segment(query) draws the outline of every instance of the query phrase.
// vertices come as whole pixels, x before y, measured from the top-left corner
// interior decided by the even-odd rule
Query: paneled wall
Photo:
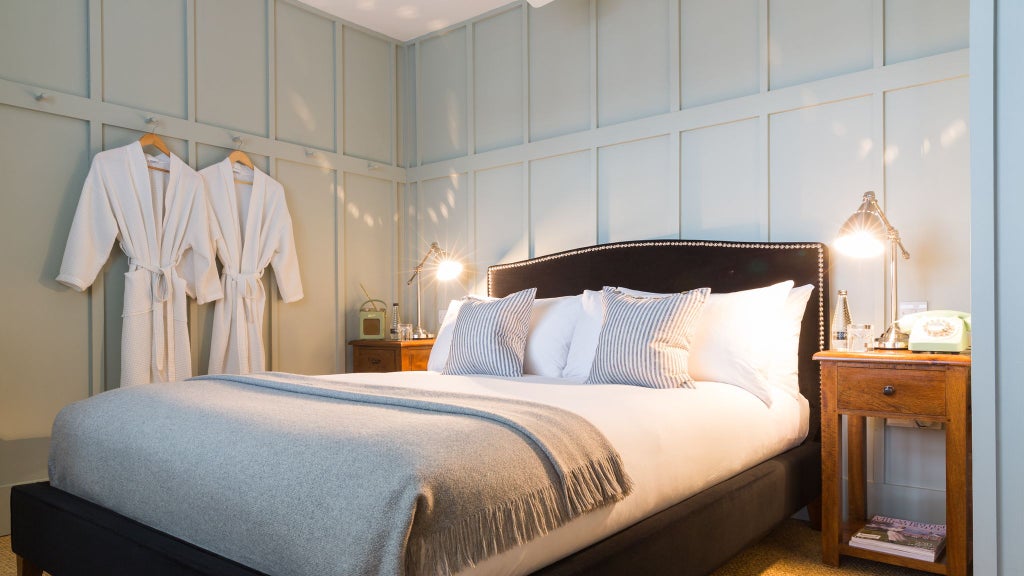
[[[927,301],[930,308],[971,309],[967,0],[559,0],[537,10],[519,2],[411,43],[404,54],[417,84],[409,94],[419,122],[404,125],[417,154],[408,159],[409,192],[403,196],[407,253],[435,239],[473,265],[462,284],[425,290],[424,316],[436,327],[435,310],[466,291],[485,291],[485,266],[596,243],[653,238],[771,241],[830,241],[866,191],[874,189],[912,256],[900,264],[900,300]],[[889,512],[928,521],[942,521],[942,459],[934,456],[942,434],[890,428],[883,441],[880,421],[871,428],[873,501]],[[831,285],[849,290],[854,319],[881,327],[886,313],[883,259],[859,261],[832,254]]]
[[[0,36],[0,166],[5,192],[0,197],[0,259],[6,274],[0,289],[0,446],[0,534],[7,533],[9,486],[46,477],[47,440],[54,416],[64,405],[118,385],[125,258],[117,248],[91,290],[80,294],[55,282],[70,226],[92,155],[102,150],[127,144],[151,129],[161,135],[173,152],[197,169],[219,162],[236,146],[248,152],[258,167],[283,183],[295,231],[305,298],[297,303],[281,305],[269,273],[264,278],[270,294],[265,332],[271,368],[303,373],[345,372],[347,339],[358,333],[355,311],[364,299],[360,286],[389,303],[396,296],[398,193],[406,171],[399,166],[398,76],[402,75],[395,42],[288,0],[2,0]],[[193,306],[190,325],[194,367],[203,373],[207,364],[213,305]]]

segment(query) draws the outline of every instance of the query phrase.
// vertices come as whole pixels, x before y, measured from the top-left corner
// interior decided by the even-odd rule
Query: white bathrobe
[[[83,188],[66,247],[58,281],[80,291],[90,286],[107,260],[115,239],[129,259],[129,271],[125,273],[121,365],[121,386],[153,382],[181,380],[191,376],[191,356],[187,323],[186,292],[202,303],[220,298],[223,292],[218,282],[203,186],[199,174],[174,155],[147,156],[137,141],[126,146],[101,152],[95,156]],[[151,170],[149,166],[169,171]]]
[[[208,373],[245,374],[265,370],[263,326],[266,295],[262,277],[267,266],[272,264],[279,293],[285,303],[302,299],[303,293],[291,222],[282,185],[258,169],[251,170],[226,160],[199,171],[206,185],[217,252],[222,264],[222,286],[225,297],[215,305]]]

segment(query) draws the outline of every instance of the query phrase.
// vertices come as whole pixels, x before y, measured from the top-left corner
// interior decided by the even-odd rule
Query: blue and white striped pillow
[[[693,387],[693,381],[688,372],[689,346],[705,302],[710,292],[708,287],[656,298],[631,296],[606,286],[602,293],[604,316],[595,357],[587,383],[623,384],[657,388]]]
[[[493,301],[466,299],[460,307],[453,331],[453,336],[448,358],[441,373],[450,375],[461,374],[480,374],[511,377],[522,376],[526,341],[536,289],[530,288]]]

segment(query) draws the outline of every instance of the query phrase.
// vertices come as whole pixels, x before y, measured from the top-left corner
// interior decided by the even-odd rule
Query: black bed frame
[[[539,298],[569,295],[608,285],[658,292],[678,291],[705,286],[724,292],[753,288],[791,279],[798,285],[815,285],[803,319],[800,343],[800,389],[811,406],[809,438],[801,445],[749,469],[534,573],[540,576],[659,574],[676,576],[707,574],[806,505],[814,522],[821,489],[820,411],[819,370],[811,355],[824,347],[828,326],[828,254],[821,243],[751,243],[667,240],[605,244],[488,268],[488,290],[491,296],[502,296],[533,286]],[[19,576],[39,575],[42,569],[56,576],[143,574],[148,576],[195,575],[255,576],[263,574],[55,488],[44,482],[13,487],[11,496],[13,552],[19,557]]]

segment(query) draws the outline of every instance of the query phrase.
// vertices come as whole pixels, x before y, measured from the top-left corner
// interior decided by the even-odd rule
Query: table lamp
[[[434,337],[423,329],[421,321],[421,288],[420,281],[421,273],[428,260],[436,261],[435,277],[441,281],[447,281],[455,278],[462,272],[463,266],[460,262],[450,257],[446,251],[442,250],[436,242],[432,242],[428,251],[416,267],[406,285],[410,285],[415,281],[416,287],[417,321],[412,337],[414,339],[424,339]]]
[[[864,192],[862,203],[855,213],[843,224],[833,246],[840,252],[853,257],[864,258],[879,256],[884,251],[888,242],[889,254],[889,298],[890,302],[887,328],[880,338],[876,339],[874,345],[875,349],[906,349],[908,345],[908,335],[900,330],[896,322],[896,316],[898,308],[897,289],[897,277],[898,250],[904,259],[909,259],[910,255],[903,245],[898,231],[891,225],[877,201],[873,191]]]

